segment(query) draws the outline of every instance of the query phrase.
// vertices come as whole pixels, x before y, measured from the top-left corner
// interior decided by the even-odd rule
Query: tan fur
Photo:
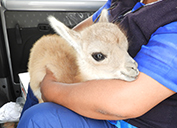
[[[63,24],[57,20],[53,17],[49,17],[49,20],[53,29],[61,36],[55,35],[50,35],[44,36],[37,41],[33,47],[30,55],[29,62],[30,84],[35,96],[41,101],[41,94],[40,90],[39,85],[46,73],[46,67],[53,72],[58,82],[71,83],[89,80],[98,79],[120,79],[124,80],[129,81],[135,80],[138,74],[137,63],[131,58],[127,52],[128,46],[128,42],[126,37],[117,25],[108,22],[106,14],[107,12],[104,10],[99,22],[79,32],[73,30],[68,28]],[[103,60],[99,61],[95,60],[93,56],[96,53],[101,53],[106,56]]]
[[[58,81],[66,83],[71,83],[79,81],[75,79],[78,69],[78,67],[76,63],[76,54],[74,49],[63,39],[57,35],[46,35],[48,36],[44,36],[36,42],[31,50],[29,65],[28,64],[29,69],[28,70],[30,74],[30,84],[33,91],[34,92],[38,92],[39,90],[39,85],[46,73],[46,67],[53,72],[57,80]]]

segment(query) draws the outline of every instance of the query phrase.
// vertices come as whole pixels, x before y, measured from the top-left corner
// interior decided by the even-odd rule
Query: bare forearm
[[[112,95],[115,94],[115,90],[110,89],[113,86],[110,86],[108,81],[89,81],[90,82],[79,83],[70,85],[61,83],[53,82],[48,87],[50,88],[45,88],[44,92],[43,90],[43,95],[45,95],[46,101],[54,102],[58,104],[62,105],[78,113],[87,117],[98,119],[123,119],[127,118],[120,114],[121,115],[114,114],[114,108],[110,106],[114,106],[114,104],[117,104],[118,107],[122,107],[117,103],[111,102],[114,100],[111,98],[115,97]],[[104,83],[104,88],[100,87],[102,86],[102,82]],[[97,86],[94,85],[97,84]]]
[[[82,83],[72,84],[66,84],[54,82],[44,81],[45,85],[42,85],[42,90],[43,96],[46,101],[50,101],[64,106],[84,116],[97,119],[116,120],[132,118],[139,116],[143,114],[149,110],[163,100],[175,92],[170,91],[162,85],[161,85],[145,75],[141,74],[137,81],[132,82],[128,82],[117,80],[104,80],[90,81]],[[148,86],[147,83],[154,85],[151,87]],[[151,79],[153,82],[151,84]]]

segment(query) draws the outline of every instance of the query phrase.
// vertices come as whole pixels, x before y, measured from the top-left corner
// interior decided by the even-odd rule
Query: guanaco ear
[[[53,16],[49,16],[48,19],[51,26],[55,31],[55,32],[65,39],[73,48],[74,46],[74,48],[80,55],[81,51],[81,45],[79,40],[80,38],[80,34],[77,32],[71,29],[66,26],[61,22],[54,17]]]
[[[109,22],[108,17],[108,10],[107,9],[103,9],[100,16],[99,22]]]

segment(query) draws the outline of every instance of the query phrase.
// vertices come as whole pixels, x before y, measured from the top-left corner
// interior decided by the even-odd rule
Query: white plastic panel
[[[107,0],[2,0],[2,5],[8,10],[27,10],[38,11],[36,10],[43,11],[95,11],[100,7],[105,4]]]

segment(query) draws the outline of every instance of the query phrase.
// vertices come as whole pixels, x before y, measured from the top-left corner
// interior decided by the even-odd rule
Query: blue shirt
[[[135,58],[135,59],[138,63],[139,66],[138,67],[140,71],[146,74],[154,79],[163,85],[172,90],[176,92],[177,92],[177,22],[173,22],[157,29],[157,31],[153,33],[147,45],[143,45],[141,49]]]

